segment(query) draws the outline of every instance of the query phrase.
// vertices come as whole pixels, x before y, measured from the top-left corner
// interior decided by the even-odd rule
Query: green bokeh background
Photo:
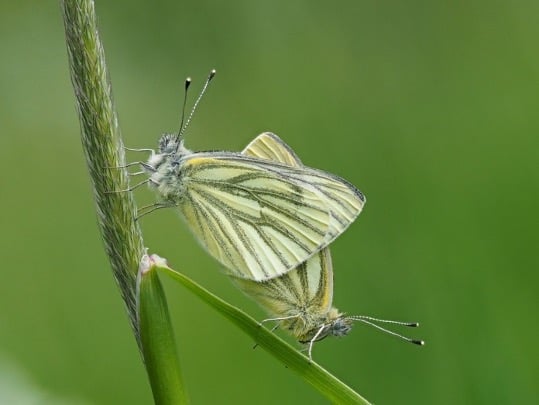
[[[332,245],[335,271],[335,305],[348,313],[422,322],[412,333],[428,342],[424,348],[407,345],[359,324],[346,339],[328,339],[315,346],[314,358],[367,398],[379,404],[532,403],[539,401],[538,300],[539,94],[538,1],[421,2],[417,1],[232,1],[148,2],[123,0],[114,2],[97,1],[97,10],[125,143],[133,147],[154,147],[161,132],[177,130],[184,77],[192,75],[195,90],[214,66],[219,71],[189,130],[187,145],[196,150],[218,149],[239,150],[260,132],[271,129],[290,144],[306,164],[340,174],[365,192],[369,201],[358,221]],[[90,185],[80,145],[79,128],[69,76],[60,11],[57,1],[4,2],[0,2],[0,159],[2,163],[0,208],[2,267],[0,287],[0,403],[14,397],[24,404],[38,397],[39,403],[150,404],[152,395],[98,232]],[[252,341],[180,286],[164,279],[188,388],[194,404],[324,404],[326,399],[261,349],[252,350]],[[146,217],[142,223],[147,246],[206,287],[260,319],[266,316],[228,281],[215,262],[204,253],[172,210],[163,210]],[[150,190],[139,190],[136,199],[141,206],[155,199]]]

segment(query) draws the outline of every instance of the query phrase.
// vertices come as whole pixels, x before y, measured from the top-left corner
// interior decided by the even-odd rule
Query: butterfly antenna
[[[194,114],[197,108],[199,103],[207,89],[210,82],[216,74],[216,70],[212,69],[202,89],[200,94],[197,99],[185,123],[185,125],[183,125],[183,117],[182,120],[182,125],[178,134],[178,139],[180,139],[189,125]],[[184,106],[185,108],[185,104],[184,102]]]
[[[191,78],[187,77],[185,81],[183,105],[182,104],[181,122],[179,128],[178,133],[176,136],[176,142],[179,143],[180,137],[183,131],[182,130],[184,122],[185,114],[186,103],[188,90],[191,83]]]
[[[396,337],[407,342],[422,346],[426,343],[422,340],[413,339],[399,334],[374,323],[376,322],[381,323],[385,323],[403,326],[412,327],[418,327],[420,323],[414,322],[404,322],[380,319],[367,316],[351,316],[346,318],[348,319],[361,322],[366,324],[385,333]]]

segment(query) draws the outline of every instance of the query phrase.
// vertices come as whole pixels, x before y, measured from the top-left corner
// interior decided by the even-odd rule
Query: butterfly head
[[[143,167],[147,172],[154,173],[159,171],[161,166],[167,163],[171,166],[175,166],[173,162],[178,162],[181,157],[187,154],[191,153],[191,151],[184,147],[182,138],[178,137],[177,134],[163,134],[159,140],[157,153],[153,153]]]
[[[335,336],[339,337],[347,335],[351,330],[353,322],[350,318],[344,317],[336,308],[332,308],[325,317],[315,324],[309,331],[299,338],[300,343],[309,343],[322,340],[329,336]]]
[[[163,134],[159,140],[158,148],[159,154],[161,154],[169,156],[180,157],[186,154],[191,153],[184,145],[184,141],[182,137],[177,134]]]
[[[160,154],[170,154],[175,153],[179,146],[181,142],[176,134],[163,134],[159,140],[159,146],[158,150]]]
[[[352,327],[352,323],[353,321],[347,318],[341,316],[333,321],[330,325],[328,334],[339,337],[347,335],[351,331]]]

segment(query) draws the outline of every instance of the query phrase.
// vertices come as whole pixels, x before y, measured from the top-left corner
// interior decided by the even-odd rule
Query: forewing
[[[331,259],[328,248],[322,250],[294,269],[279,277],[261,282],[243,279],[235,279],[236,285],[248,295],[252,297],[271,316],[276,318],[297,317],[295,321],[290,320],[290,325],[295,325],[290,331],[298,338],[319,325],[326,317],[332,307],[333,285],[333,277]]]
[[[189,226],[209,252],[213,256],[229,269],[233,275],[257,281],[271,279],[287,272],[306,260],[325,245],[331,220],[325,197],[317,190],[305,182],[300,182],[280,172],[281,167],[258,159],[251,159],[239,154],[213,152],[191,155],[181,161],[181,181],[186,189],[179,206]]]
[[[331,256],[328,248],[325,248],[294,269],[279,277],[265,282],[266,288],[275,285],[275,292],[279,291],[279,301],[283,302],[290,308],[294,308],[297,312],[308,311],[311,316],[317,315],[322,316],[331,308],[333,295],[333,276]]]

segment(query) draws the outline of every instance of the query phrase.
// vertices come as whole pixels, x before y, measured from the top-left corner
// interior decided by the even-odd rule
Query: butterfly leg
[[[264,323],[273,321],[278,322],[285,320],[296,318],[300,315],[293,315],[291,316],[283,317],[271,318],[265,319],[260,322],[260,326],[261,325]]]
[[[296,318],[298,317],[298,315],[293,315],[293,316],[274,318],[270,318],[262,320],[259,324],[259,327],[261,327],[264,323],[274,321],[278,323],[271,328],[270,332],[274,332],[279,326],[279,322],[285,320]],[[255,343],[255,345],[253,347],[254,350],[258,345],[258,343]]]
[[[131,148],[123,146],[123,150],[124,149],[128,151],[135,152],[148,152],[152,155],[155,155],[155,150],[147,148],[141,148],[139,149],[135,148]]]
[[[312,349],[315,341],[317,341],[319,337],[327,327],[327,325],[322,325],[318,330],[317,332],[309,342],[308,349],[309,364],[310,363],[312,363]]]
[[[127,192],[133,191],[144,184],[150,183],[154,183],[151,179],[147,179],[127,189],[122,190],[106,191],[105,194],[111,194]]]
[[[139,211],[145,211],[138,215],[136,216],[135,220],[138,220],[137,221],[144,216],[153,212],[159,209],[166,208],[168,208],[174,206],[173,204],[165,203],[156,203],[148,205],[147,205],[140,208]]]

